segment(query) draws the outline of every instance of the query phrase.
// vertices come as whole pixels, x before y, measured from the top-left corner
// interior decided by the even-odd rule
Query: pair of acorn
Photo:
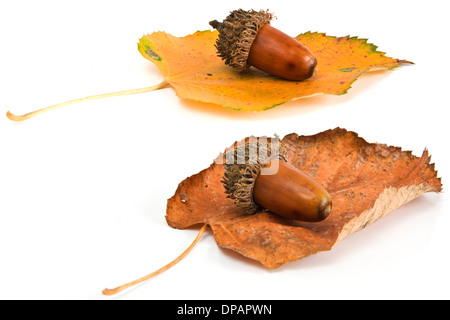
[[[290,219],[312,222],[322,221],[330,214],[332,206],[331,197],[323,187],[308,175],[285,161],[284,156],[275,154],[263,159],[246,157],[239,159],[239,155],[244,155],[248,153],[251,146],[247,143],[230,151],[226,159],[233,159],[232,163],[224,163],[224,177],[222,181],[229,198],[234,199],[235,204],[248,214],[252,214],[261,209],[266,209],[277,215]],[[211,26],[220,32],[216,44],[219,56],[230,66],[239,71],[246,70],[251,66],[275,76],[290,80],[300,81],[310,78],[313,74],[317,65],[317,61],[311,51],[298,41],[275,28],[269,25],[273,15],[267,11],[245,11],[241,9],[232,12],[222,23],[215,20],[210,22]],[[261,174],[262,169],[268,166],[275,166],[279,169],[273,174]],[[257,143],[254,148],[263,150],[259,155],[268,153],[268,149],[263,145]]]

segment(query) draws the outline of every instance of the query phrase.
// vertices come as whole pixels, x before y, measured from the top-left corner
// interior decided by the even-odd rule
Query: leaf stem
[[[120,91],[108,93],[89,96],[82,98],[71,100],[61,103],[43,108],[23,115],[15,115],[8,111],[7,111],[6,115],[10,120],[15,121],[23,121],[31,118],[48,111],[72,104],[87,101],[115,96],[128,95],[148,92],[164,88],[169,86],[169,81],[165,80],[160,83],[156,85],[148,87],[143,88]]]
[[[130,287],[145,281],[165,271],[177,263],[185,257],[192,249],[198,242],[207,228],[207,224],[203,225],[192,244],[179,256],[174,260],[165,266],[152,273],[148,275],[120,286],[113,289],[104,289],[102,292],[103,294],[108,296],[116,294]]]

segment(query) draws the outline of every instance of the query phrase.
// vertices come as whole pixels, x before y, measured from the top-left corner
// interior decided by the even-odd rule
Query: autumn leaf
[[[376,51],[377,47],[363,39],[355,37],[333,37],[323,33],[309,32],[300,35],[295,38],[309,48],[318,60],[317,70],[311,78],[303,81],[289,81],[268,74],[253,68],[243,72],[238,72],[226,65],[217,55],[215,44],[218,35],[218,31],[199,31],[181,38],[163,32],[155,32],[140,39],[138,49],[143,56],[155,64],[164,76],[164,80],[158,84],[148,87],[101,94],[75,99],[40,109],[21,115],[16,115],[8,111],[6,115],[12,121],[23,121],[57,108],[81,102],[116,96],[142,93],[172,87],[180,98],[207,102],[235,110],[254,111],[266,110],[291,100],[322,94],[344,95],[355,80],[363,73],[378,70],[390,70],[403,64],[412,64],[408,61],[389,58],[382,52]]]
[[[156,32],[141,38],[138,47],[141,54],[156,65],[164,76],[166,81],[173,87],[179,97],[189,99],[212,103],[236,110],[257,111],[269,109],[291,100],[321,94],[329,94],[340,95],[345,94],[355,80],[363,73],[378,70],[389,70],[403,64],[411,64],[409,61],[389,58],[382,52],[376,51],[377,47],[368,43],[366,39],[360,39],[356,37],[337,37],[329,36],[323,33],[309,32],[300,35],[295,38],[310,49],[318,60],[317,71],[310,79],[302,81],[291,81],[272,76],[253,68],[243,72],[237,72],[225,64],[217,55],[215,44],[218,35],[218,31],[199,31],[193,34],[179,38],[165,32]]]
[[[376,143],[369,143],[355,133],[338,128],[310,136],[287,135],[280,141],[286,150],[287,161],[312,177],[326,188],[332,197],[333,207],[331,214],[322,222],[295,222],[275,215],[267,211],[260,211],[251,215],[244,213],[231,199],[226,197],[224,186],[221,181],[224,173],[223,165],[215,162],[208,168],[188,178],[180,183],[173,197],[167,201],[166,221],[171,227],[182,229],[199,224],[209,225],[219,246],[233,250],[247,257],[258,261],[268,268],[275,268],[287,263],[331,248],[350,234],[362,229],[426,192],[440,192],[443,188],[426,149],[421,157],[417,157],[408,151],[403,151],[399,148]]]
[[[145,281],[165,271],[177,263],[191,251],[209,226],[212,230],[217,244],[259,262],[268,268],[276,268],[284,264],[322,251],[329,250],[347,236],[364,228],[426,192],[440,192],[443,187],[426,149],[420,157],[416,157],[409,151],[404,151],[400,148],[377,143],[369,143],[355,133],[343,129],[338,128],[309,136],[300,136],[296,134],[289,134],[280,141],[280,156],[292,165],[306,173],[327,189],[331,196],[333,204],[333,209],[326,219],[319,222],[304,222],[292,220],[278,216],[267,210],[258,210],[251,215],[238,206],[227,194],[224,184],[224,153],[219,155],[211,166],[186,179],[179,184],[174,196],[167,200],[166,221],[171,227],[181,229],[196,225],[201,225],[198,235],[189,247],[177,258],[163,267],[143,277],[112,289],[104,289],[103,294],[112,295]],[[250,141],[273,141],[264,137],[248,137],[239,142],[235,142],[226,152]]]

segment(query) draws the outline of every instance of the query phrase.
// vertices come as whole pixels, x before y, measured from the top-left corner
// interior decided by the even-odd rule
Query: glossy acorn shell
[[[295,39],[268,24],[260,28],[251,46],[247,62],[250,65],[264,72],[290,80],[301,81],[310,78],[313,74],[317,64],[317,60],[308,48]]]
[[[253,192],[253,200],[257,205],[285,218],[311,222],[316,222],[324,220],[331,212],[332,202],[331,198],[327,191],[317,182],[305,173],[293,166],[283,161],[277,160],[271,162],[278,161],[278,170],[275,174],[267,175],[259,174],[255,181]]]

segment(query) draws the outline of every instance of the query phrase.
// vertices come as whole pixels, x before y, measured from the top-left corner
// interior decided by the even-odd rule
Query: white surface
[[[7,1],[0,5],[1,54],[0,75],[0,299],[372,299],[449,298],[449,196],[445,191],[450,173],[448,140],[449,78],[449,29],[447,1],[308,1],[246,1],[244,7],[241,1],[146,1]],[[179,182],[207,167],[224,147],[249,135],[313,134],[338,126],[356,132],[367,141],[399,146],[419,156],[427,147],[445,186],[442,194],[426,194],[365,229],[347,238],[333,249],[286,265],[272,271],[217,246],[210,231],[184,260],[171,269],[144,284],[111,298],[101,296],[102,288],[117,286],[149,273],[171,261],[191,243],[199,230],[176,230],[169,227],[164,219],[166,202],[174,193]],[[223,19],[232,9],[271,9],[278,18],[272,25],[293,36],[311,30],[338,36],[352,35],[367,38],[389,56],[414,61],[416,65],[362,76],[344,96],[322,96],[288,103],[263,113],[239,113],[208,104],[180,100],[171,88],[145,94],[104,99],[62,108],[22,123],[13,123],[3,116],[7,110],[19,114],[67,100],[94,94],[148,86],[159,83],[163,78],[159,71],[137,51],[137,41],[144,34],[160,30],[179,36],[210,28],[208,22],[213,19]]]

